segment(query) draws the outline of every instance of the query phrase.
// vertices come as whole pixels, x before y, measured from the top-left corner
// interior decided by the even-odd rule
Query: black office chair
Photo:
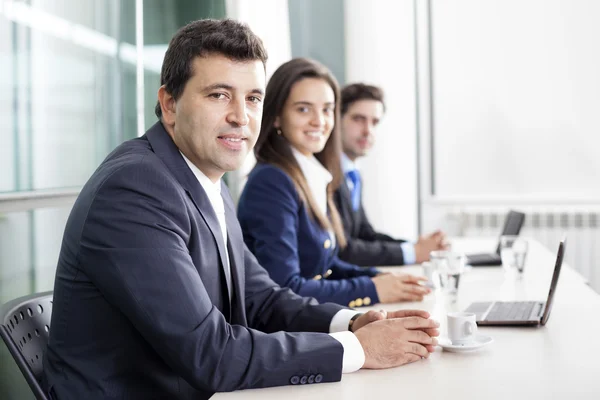
[[[41,388],[40,384],[42,372],[42,358],[47,346],[50,326],[52,307],[53,292],[49,291],[21,297],[11,301],[0,307],[0,335],[25,378],[35,396],[39,400],[47,400],[47,397]]]

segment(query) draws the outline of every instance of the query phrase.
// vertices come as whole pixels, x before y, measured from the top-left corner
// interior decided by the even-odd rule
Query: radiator
[[[525,223],[521,231],[521,235],[535,239],[553,250],[566,233],[568,240],[568,249],[564,260],[582,275],[589,280],[591,288],[600,293],[600,233],[600,210],[591,211],[571,209],[550,209],[546,210],[534,209],[528,211],[521,208],[515,209],[526,213]],[[507,209],[466,209],[452,211],[448,216],[455,222],[458,229],[459,236],[498,236],[502,229]]]

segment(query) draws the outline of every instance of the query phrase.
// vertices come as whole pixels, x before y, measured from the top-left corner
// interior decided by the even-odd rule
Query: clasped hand
[[[380,369],[393,367],[428,358],[438,343],[436,338],[439,334],[439,322],[429,319],[430,315],[428,312],[419,310],[401,310],[392,312],[378,311],[372,310],[356,319],[352,327],[355,334],[361,344],[365,354],[365,363],[362,368],[373,369]]]

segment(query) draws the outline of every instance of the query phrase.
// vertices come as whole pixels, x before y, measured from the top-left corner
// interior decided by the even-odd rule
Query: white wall
[[[596,22],[600,17],[600,2],[592,0],[485,0],[455,0],[451,2],[432,1],[431,21],[427,21],[427,8],[419,2],[419,61],[421,65],[419,85],[419,109],[421,130],[422,212],[424,231],[440,227],[452,234],[458,233],[457,224],[446,216],[465,206],[488,206],[494,208],[556,206],[560,209],[576,207],[585,210],[587,204],[597,203],[600,195],[596,177],[600,175],[600,160],[596,150],[600,145],[600,124],[596,111],[600,106],[600,51],[600,30]],[[432,34],[431,49],[432,61],[433,101],[429,103],[428,38],[429,23]],[[430,116],[433,120],[434,156],[430,151]],[[432,183],[429,167],[434,164],[435,177]]]
[[[521,196],[551,199],[564,197],[578,199],[600,198],[600,187],[597,183],[600,172],[600,120],[597,115],[600,105],[600,2],[593,0],[453,0],[452,2],[436,1],[432,3],[434,118],[436,195],[443,198],[451,196]]]
[[[347,0],[345,4],[346,36],[346,83],[363,82],[380,86],[385,90],[387,111],[379,127],[375,145],[370,154],[360,161],[364,185],[364,202],[367,214],[377,229],[399,237],[417,238],[417,166],[414,31],[414,9],[412,0],[389,1],[385,0],[364,1],[360,0]]]

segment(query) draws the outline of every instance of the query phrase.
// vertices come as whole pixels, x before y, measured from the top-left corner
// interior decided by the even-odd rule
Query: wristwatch
[[[356,313],[350,320],[348,325],[348,329],[351,333],[352,331],[352,327],[356,319],[363,315],[365,313]]]

